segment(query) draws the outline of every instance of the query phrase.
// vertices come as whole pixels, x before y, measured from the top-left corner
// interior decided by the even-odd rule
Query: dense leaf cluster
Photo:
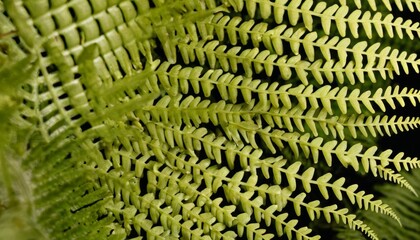
[[[401,192],[417,195],[416,188],[399,172],[420,167],[420,160],[389,150],[381,151],[370,139],[418,128],[420,117],[387,116],[386,108],[404,107],[408,102],[415,106],[420,100],[420,91],[389,85],[387,80],[399,74],[419,71],[420,62],[413,50],[396,48],[391,41],[417,42],[420,36],[420,23],[394,16],[396,9],[418,11],[420,3],[414,0],[382,1],[369,0],[364,6],[361,1],[263,0],[71,0],[2,0],[0,6],[0,41],[0,106],[1,128],[6,134],[1,139],[9,148],[0,148],[1,182],[0,228],[9,229],[4,236],[28,238],[35,233],[42,239],[234,239],[269,239],[284,236],[290,239],[320,239],[318,223],[339,224],[358,230],[371,239],[380,239],[384,231],[375,232],[377,224],[364,211],[378,213],[400,224],[401,207],[388,205],[387,200],[401,206],[405,204],[401,199],[379,198],[357,184],[357,180],[370,176],[398,184]],[[22,222],[30,229],[20,232],[9,225],[9,218]],[[406,202],[416,202],[410,196]]]

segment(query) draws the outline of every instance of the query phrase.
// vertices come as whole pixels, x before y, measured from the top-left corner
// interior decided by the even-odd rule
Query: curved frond
[[[399,132],[408,131],[419,127],[420,121],[419,117],[399,117],[393,116],[390,118],[387,116],[374,116],[376,117],[360,115],[356,117],[354,114],[350,116],[341,118],[337,121],[350,131],[351,135],[355,138],[357,137],[357,133],[358,131],[365,136],[372,135],[374,138],[378,134],[382,136],[386,135],[391,136],[391,134],[396,134]]]
[[[363,28],[368,37],[372,38],[372,29],[374,28],[378,36],[383,37],[384,29],[392,39],[395,31],[400,38],[403,38],[403,30],[412,40],[415,34],[419,35],[419,23],[414,23],[410,20],[405,21],[401,18],[396,18],[390,13],[383,17],[380,12],[373,13],[366,11],[357,10],[350,12],[349,6],[345,5],[345,1],[340,1],[341,5],[334,4],[329,6],[324,2],[320,2],[315,4],[313,0],[294,0],[290,2],[284,0],[280,0],[275,2],[271,2],[267,0],[224,0],[233,7],[235,11],[239,12],[245,9],[252,19],[258,13],[263,19],[270,17],[274,18],[277,24],[284,22],[286,16],[289,23],[293,26],[302,21],[307,29],[312,31],[313,27],[314,18],[319,19],[325,34],[329,35],[332,27],[335,26],[342,37],[346,36],[348,28],[353,36],[357,39],[359,24]],[[411,10],[414,10],[412,1],[405,1]],[[375,0],[369,1],[371,7],[375,9]],[[362,2],[356,0],[356,5],[360,8]],[[402,9],[401,1],[397,1],[399,9]],[[386,0],[388,9],[392,6]]]
[[[388,0],[384,0],[378,1],[374,0],[370,0],[368,1],[369,7],[376,12],[378,3],[383,5],[390,11],[392,11],[393,5],[394,3],[398,10],[403,11],[405,6],[407,8],[412,12],[416,11],[420,11],[420,2],[416,0],[391,0],[393,1]],[[362,8],[362,1],[358,0],[353,0],[354,4],[359,8]],[[345,5],[346,5],[347,0],[340,0],[340,4]]]
[[[372,61],[363,67],[359,64],[361,60],[357,62],[350,61],[346,62],[336,61],[330,59],[326,61],[319,59],[312,63],[302,59],[300,55],[290,57],[271,54],[267,50],[261,51],[257,48],[249,49],[243,49],[236,47],[229,48],[225,45],[220,44],[218,40],[214,40],[209,42],[205,41],[185,43],[179,43],[178,47],[185,63],[198,61],[200,65],[208,64],[209,68],[215,68],[220,66],[224,71],[231,71],[236,74],[240,65],[243,69],[247,78],[264,71],[267,76],[272,76],[274,70],[277,70],[283,80],[289,80],[293,73],[304,85],[308,85],[308,79],[307,75],[311,73],[319,84],[324,83],[323,76],[330,82],[336,81],[343,83],[346,76],[352,85],[355,83],[355,79],[363,83],[365,75],[368,75],[372,82],[377,82],[373,72],[379,72],[384,79],[388,73],[392,77],[393,70],[399,75],[399,65],[403,66],[404,71],[408,72],[408,66],[412,66],[417,72],[419,62],[416,58],[416,53],[408,56],[406,52],[399,53],[395,48],[391,53],[391,48],[385,48],[380,52],[378,61],[374,63],[375,54]]]
[[[394,222],[390,226],[403,224],[416,202],[410,194],[418,192],[418,184],[402,171],[420,168],[420,161],[389,149],[382,151],[374,144],[377,137],[411,130],[419,126],[420,118],[393,116],[385,111],[404,107],[410,102],[414,107],[420,100],[419,91],[387,84],[395,75],[418,73],[420,61],[415,53],[417,40],[420,36],[419,23],[396,15],[395,9],[419,10],[418,0],[321,1],[305,0],[135,0],[20,1],[0,0],[0,145],[0,227],[7,226],[7,238],[14,239],[34,233],[33,237],[48,239],[231,239],[269,239],[280,237],[291,239],[320,239],[318,220],[322,218],[329,226],[342,225],[361,231],[367,238],[380,239],[385,231],[377,230],[376,225],[387,222],[380,217],[377,224],[358,211],[381,214]],[[367,191],[362,182],[368,177],[391,182],[410,191],[396,191],[399,196],[379,198],[376,190]],[[20,222],[29,228],[20,232]]]

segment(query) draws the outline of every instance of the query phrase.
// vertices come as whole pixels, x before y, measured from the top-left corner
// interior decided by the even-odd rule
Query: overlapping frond
[[[417,219],[419,210],[418,203],[419,202],[418,197],[405,191],[398,186],[391,184],[385,184],[378,189],[383,195],[382,200],[399,207],[395,208],[395,210],[401,218],[401,222],[404,227],[400,229],[398,224],[394,221],[390,221],[390,219],[383,216],[372,213],[360,213],[365,222],[371,226],[379,235],[409,240],[417,237],[419,231],[417,222],[411,220]],[[350,232],[346,229],[336,236],[340,239],[364,239],[364,236],[355,232]],[[403,173],[404,177],[407,181],[414,182],[418,180],[420,171],[416,170],[409,174]],[[415,191],[419,191],[418,185],[413,185]],[[390,226],[392,228],[383,228],[384,225]]]
[[[409,9],[412,12],[416,11],[420,11],[420,2],[416,0],[391,0],[393,1],[387,0],[376,1],[374,0],[369,0],[368,3],[369,7],[376,11],[378,3],[385,6],[389,11],[391,11],[393,7],[393,2],[398,9],[398,10],[403,11],[405,7]],[[358,8],[362,8],[362,4],[363,2],[359,0],[354,0],[350,1],[354,3]],[[348,0],[340,0],[340,4],[345,5],[346,5],[347,1]]]
[[[415,89],[399,88],[399,86],[383,88],[378,88],[373,94],[370,90],[363,92],[358,89],[354,89],[349,92],[348,87],[337,87],[333,88],[328,85],[315,89],[313,85],[304,86],[300,85],[295,87],[291,84],[281,84],[275,81],[269,82],[245,77],[241,75],[236,75],[229,73],[224,73],[220,70],[210,70],[206,71],[201,67],[190,67],[172,66],[167,63],[162,63],[157,71],[157,78],[154,76],[149,79],[151,86],[156,86],[160,83],[169,95],[174,96],[180,93],[185,94],[189,92],[191,87],[195,94],[204,94],[205,98],[211,96],[212,92],[218,91],[222,99],[230,102],[235,103],[240,96],[244,99],[245,103],[249,104],[252,98],[253,93],[258,94],[258,100],[266,105],[269,104],[277,108],[283,106],[289,109],[292,107],[292,102],[298,101],[299,105],[302,110],[309,108],[318,108],[321,106],[327,110],[329,114],[333,114],[333,108],[334,102],[343,114],[346,114],[349,104],[359,115],[364,108],[372,113],[376,112],[375,107],[379,107],[381,111],[386,111],[386,105],[388,105],[393,109],[397,108],[395,102],[404,107],[406,104],[405,98],[415,107],[420,98],[419,91]]]
[[[357,81],[364,83],[366,74],[372,82],[376,82],[375,72],[381,74],[382,78],[392,77],[394,72],[400,75],[399,65],[402,65],[405,72],[409,72],[409,65],[418,71],[418,66],[419,62],[416,58],[416,53],[408,56],[406,52],[401,53],[395,49],[391,53],[391,48],[384,48],[377,56],[373,53],[366,52],[365,54],[373,57],[363,66],[361,54],[367,46],[363,43],[355,46],[357,48],[355,61],[346,61],[347,52],[345,48],[338,48],[338,55],[340,59],[336,61],[331,59],[324,61],[321,59],[311,62],[304,60],[301,55],[289,57],[285,55],[281,56],[276,54],[272,54],[267,50],[260,51],[258,48],[248,49],[243,49],[240,47],[229,47],[216,40],[211,41],[203,40],[198,42],[179,43],[178,47],[183,59],[186,64],[192,63],[198,61],[201,66],[206,64],[211,68],[221,67],[224,71],[238,72],[239,66],[243,69],[245,76],[250,77],[256,74],[264,72],[268,77],[272,76],[274,70],[278,70],[283,80],[289,80],[293,73],[304,85],[308,85],[308,75],[312,75],[319,84],[323,83],[325,78],[330,82],[337,81],[340,83],[344,83],[346,77],[352,85]],[[351,41],[345,41],[347,46]]]
[[[397,37],[408,41],[420,38],[419,23],[393,16],[391,7],[419,9],[418,1],[368,1],[364,7],[361,1],[317,2],[310,0],[176,0],[102,1],[96,0],[58,1],[0,0],[0,13],[4,4],[6,15],[0,14],[0,23],[7,19],[7,34],[0,28],[0,65],[0,78],[7,100],[0,99],[0,113],[9,106],[21,106],[16,112],[16,126],[28,128],[25,144],[21,144],[21,167],[26,171],[33,200],[27,201],[35,211],[31,216],[38,221],[47,238],[80,239],[124,239],[142,237],[153,239],[270,239],[283,236],[289,239],[320,239],[308,225],[321,219],[359,230],[372,239],[380,239],[381,235],[352,210],[362,209],[381,214],[400,223],[399,212],[352,181],[353,171],[390,181],[416,194],[416,186],[410,184],[400,171],[420,168],[420,160],[370,145],[368,139],[414,129],[420,125],[419,117],[401,117],[383,113],[389,108],[403,107],[409,102],[415,106],[420,100],[419,90],[384,85],[378,79],[391,79],[396,75],[418,72],[420,61],[411,49],[400,50],[386,42]],[[18,53],[15,58],[2,46],[4,35]],[[391,12],[377,12],[377,3]]]
[[[403,38],[404,31],[412,40],[414,36],[413,33],[419,34],[419,23],[413,23],[411,19],[405,21],[401,18],[396,18],[390,13],[383,17],[381,12],[372,13],[368,11],[353,10],[352,12],[343,0],[340,4],[328,5],[324,2],[317,3],[312,0],[293,0],[289,2],[285,0],[280,0],[273,2],[265,0],[225,0],[224,2],[231,5],[235,11],[240,12],[246,9],[247,14],[252,18],[258,13],[261,18],[266,19],[271,17],[278,24],[284,22],[286,17],[289,24],[294,26],[302,22],[308,30],[312,31],[314,27],[314,18],[320,20],[323,31],[328,35],[332,27],[335,26],[341,36],[346,36],[347,29],[349,29],[353,37],[359,37],[359,32],[358,27],[361,26],[368,37],[372,38],[372,28],[376,31],[376,36],[383,37],[384,29],[390,37],[394,36],[395,31],[400,38]],[[412,1],[405,1],[410,10],[414,10]],[[368,1],[371,7],[374,8],[375,0]],[[355,1],[356,5],[361,8],[361,1]],[[398,8],[402,9],[401,1],[398,1]],[[391,8],[389,1],[386,1],[386,7]]]

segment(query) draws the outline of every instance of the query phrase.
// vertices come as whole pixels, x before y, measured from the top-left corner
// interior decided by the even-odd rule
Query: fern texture
[[[375,240],[388,236],[370,216],[371,212],[380,215],[381,223],[393,220],[399,228],[415,229],[407,219],[406,204],[417,204],[418,183],[400,172],[420,168],[420,159],[381,149],[375,144],[375,138],[415,129],[420,125],[420,118],[387,115],[387,109],[419,104],[420,90],[399,87],[388,82],[396,75],[419,72],[420,61],[415,53],[416,48],[398,50],[398,41],[416,44],[420,37],[420,23],[397,16],[397,12],[405,9],[419,13],[420,2],[412,0],[329,1],[295,0],[107,0],[2,0],[0,6],[0,69],[0,114],[4,145],[0,150],[2,170],[0,213],[0,226],[8,238],[29,239],[35,235],[40,239],[268,239],[283,237],[290,239],[319,239],[324,236],[316,224],[336,222]],[[391,182],[401,198],[376,196],[355,181],[367,176]],[[29,229],[20,232],[6,224],[11,218],[21,222]],[[408,233],[409,238],[419,233]]]
[[[367,214],[366,212],[360,213],[360,215],[368,225],[372,227],[377,233],[390,239],[416,239],[418,236],[418,214],[419,208],[418,197],[407,192],[395,185],[386,184],[378,187],[377,191],[383,193],[382,199],[390,204],[394,205],[397,211],[401,213],[401,221],[404,227],[402,228],[382,215],[378,215],[374,213]],[[337,228],[337,238],[342,239],[365,239],[363,235],[358,232],[348,230],[340,227],[341,228]],[[413,183],[419,179],[419,171],[417,170],[409,174],[404,173],[404,178]],[[418,186],[415,184],[415,191],[419,191]],[[385,228],[382,226],[389,226]]]

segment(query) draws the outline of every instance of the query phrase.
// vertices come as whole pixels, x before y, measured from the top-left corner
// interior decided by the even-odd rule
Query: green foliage
[[[396,208],[394,209],[400,213],[401,218],[401,222],[404,227],[403,229],[393,221],[388,218],[376,213],[360,212],[360,215],[368,225],[372,227],[380,236],[385,236],[389,239],[416,239],[419,235],[418,220],[418,212],[419,198],[416,196],[395,185],[389,184],[385,184],[378,187],[377,191],[383,194],[380,198]],[[365,239],[359,232],[350,232],[348,229],[338,228],[338,232],[337,237],[340,239]],[[410,174],[404,174],[404,178],[413,183],[418,182],[420,173],[417,169]],[[420,191],[418,184],[415,184],[414,187],[416,192]]]
[[[420,125],[420,117],[387,116],[386,109],[403,107],[408,103],[415,106],[420,100],[420,90],[403,88],[388,83],[396,75],[418,72],[420,61],[412,49],[398,50],[392,42],[416,43],[420,36],[419,23],[393,16],[397,10],[419,11],[420,3],[413,1],[363,1],[259,0],[115,0],[111,1],[93,0],[49,1],[45,0],[0,1],[0,105],[1,130],[0,238],[31,239],[234,239],[270,239],[283,236],[289,239],[320,239],[324,222],[333,229],[345,227],[358,230],[366,237],[377,239],[391,235],[380,227],[380,223],[410,229],[409,233],[398,230],[397,234],[409,239],[419,233],[408,218],[411,207],[417,211],[418,182],[401,172],[419,168],[420,160],[389,150],[382,151],[374,144],[376,137],[412,130]],[[358,183],[367,176],[394,183],[371,192]],[[377,192],[387,192],[390,187],[400,194],[381,197]],[[339,237],[358,234],[340,230]]]

